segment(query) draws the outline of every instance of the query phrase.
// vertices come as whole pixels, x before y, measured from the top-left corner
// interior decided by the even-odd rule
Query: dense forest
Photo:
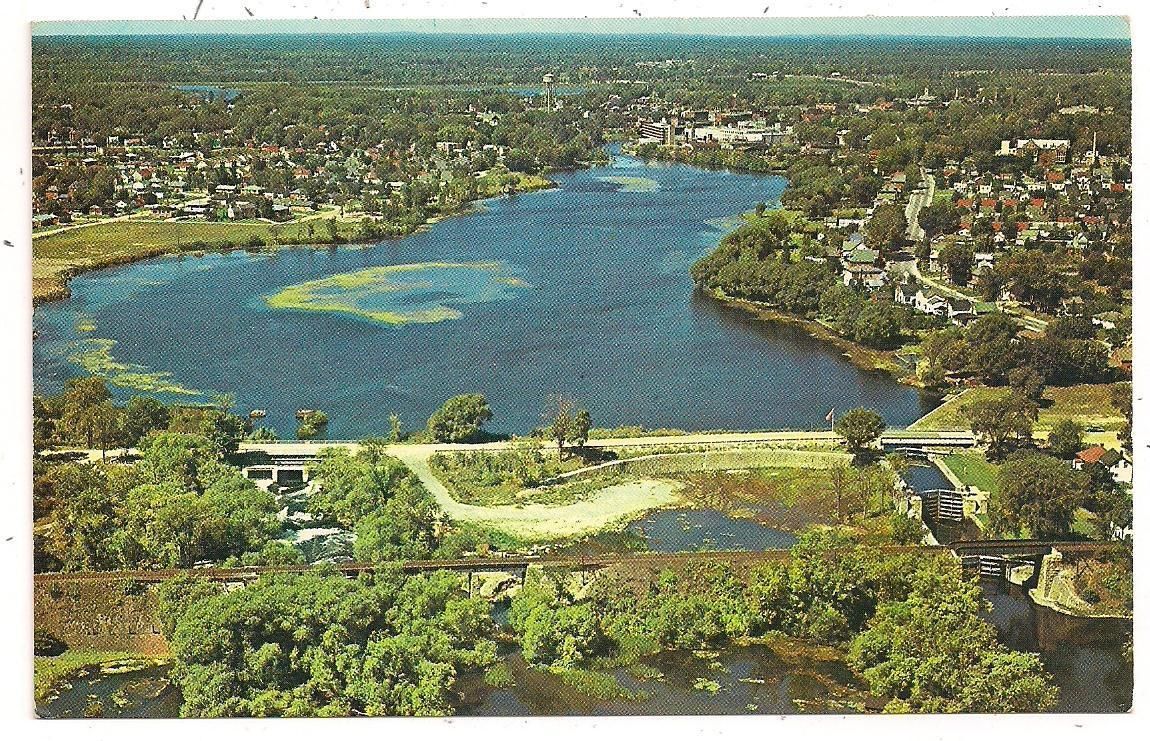
[[[829,75],[836,72],[861,77],[897,78],[913,93],[941,70],[1031,73],[1050,71],[1078,74],[1129,69],[1130,42],[1109,40],[974,39],[952,40],[922,37],[836,37],[829,43],[826,37],[727,37],[647,34],[640,35],[540,34],[489,35],[417,34],[350,34],[346,35],[180,36],[35,37],[33,43],[34,68],[42,78],[66,72],[105,80],[109,70],[92,64],[112,58],[124,63],[112,79],[135,82],[198,83],[225,81],[340,81],[388,84],[483,85],[538,83],[543,73],[563,68],[559,83],[581,83],[623,78],[646,79],[655,77],[699,90],[702,70],[713,85],[746,78],[750,73]]]

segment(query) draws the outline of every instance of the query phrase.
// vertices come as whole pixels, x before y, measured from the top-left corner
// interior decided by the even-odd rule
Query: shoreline
[[[343,241],[312,239],[305,243],[273,242],[257,246],[248,244],[215,244],[197,245],[195,249],[183,249],[180,244],[146,247],[137,252],[86,258],[83,263],[67,264],[66,258],[36,257],[36,235],[32,235],[32,308],[54,301],[65,300],[71,297],[70,281],[77,276],[104,269],[123,266],[160,257],[185,254],[200,255],[208,253],[223,254],[236,251],[269,252],[287,248],[321,249],[336,246],[365,246],[401,240],[408,236],[426,231],[446,219],[474,213],[484,201],[518,194],[544,191],[558,188],[557,184],[544,176],[539,176],[543,182],[537,187],[529,187],[511,194],[505,193],[476,199],[461,205],[453,211],[430,216],[408,233],[365,242],[353,239]],[[238,224],[242,226],[289,227],[302,223],[302,220],[272,224],[243,222],[192,222],[136,221],[135,223],[163,224],[170,223],[190,224],[199,223],[218,225]],[[37,261],[48,274],[37,277]],[[62,264],[57,270],[50,266],[56,263]],[[360,222],[346,222],[355,226]]]
[[[887,373],[899,383],[921,390],[925,390],[915,374],[902,366],[897,360],[895,351],[868,348],[845,338],[817,321],[797,316],[751,300],[730,297],[717,292],[700,289],[702,293],[726,306],[742,310],[761,320],[786,324],[801,328],[812,338],[834,345],[845,359],[857,368],[866,371]]]

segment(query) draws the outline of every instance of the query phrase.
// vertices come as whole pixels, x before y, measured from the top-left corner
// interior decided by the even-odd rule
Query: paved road
[[[140,214],[132,213],[100,220],[76,224],[72,224],[56,228],[35,232],[33,234],[33,240],[64,232],[80,229],[87,227],[117,222],[128,220],[138,216],[144,216]]]
[[[686,434],[592,439],[585,446],[592,449],[614,448],[645,448],[793,444],[812,444],[836,447],[843,445],[842,439],[832,430],[803,431],[799,430],[747,432],[703,432]],[[482,443],[404,443],[388,445],[385,452],[401,459],[426,458],[437,452],[494,451],[511,449],[532,442],[531,437]],[[352,440],[316,440],[308,441],[240,442],[239,452],[262,452],[282,457],[314,457],[322,448],[341,447],[355,453],[360,447],[360,442]],[[889,427],[883,437],[891,442],[902,442],[908,438],[937,441],[950,440],[958,441],[969,437],[970,430],[922,431]],[[106,457],[103,451],[77,448],[65,448],[48,452],[81,454],[94,462]],[[556,446],[553,440],[538,443],[543,450],[554,450]],[[124,449],[107,450],[106,458],[116,458]],[[134,447],[126,450],[130,457],[139,454]]]
[[[841,443],[841,438],[831,430],[811,431],[721,432],[707,432],[671,435],[591,439],[585,445],[589,448],[639,448],[648,447],[758,444],[809,443],[835,445]],[[432,443],[398,444],[388,446],[387,452],[397,457],[426,456],[439,452],[466,451],[492,451],[505,450],[532,443],[530,437],[482,443]],[[278,455],[313,455],[322,448],[336,446],[357,450],[359,445],[358,441],[283,441],[279,442],[240,443],[240,451],[256,451],[274,453]],[[540,444],[543,449],[555,449],[555,441],[546,441]]]
[[[918,223],[918,215],[922,208],[933,201],[935,190],[935,179],[933,175],[927,173],[921,168],[922,181],[927,185],[923,190],[912,193],[909,197],[905,213],[907,224],[907,236],[912,242],[917,242],[925,237],[925,233]]]

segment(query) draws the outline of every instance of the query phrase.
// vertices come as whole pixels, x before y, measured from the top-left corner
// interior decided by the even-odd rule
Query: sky
[[[920,18],[839,18],[647,19],[589,19],[391,20],[332,20],[170,21],[52,21],[33,24],[33,36],[64,35],[200,34],[331,33],[567,33],[692,34],[742,36],[920,36],[982,38],[1069,38],[1130,39],[1129,23],[1120,16],[968,17],[932,17]]]

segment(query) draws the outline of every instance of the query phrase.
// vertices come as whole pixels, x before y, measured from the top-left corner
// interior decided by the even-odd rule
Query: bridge
[[[389,563],[367,562],[350,562],[316,565],[297,565],[106,571],[44,572],[35,574],[36,584],[105,581],[133,581],[153,583],[183,576],[226,582],[249,582],[268,574],[296,574],[328,571],[349,576],[387,571],[397,568],[406,573],[423,573],[445,570],[461,573],[521,573],[533,567],[593,571],[615,566],[642,568],[675,566],[698,561],[738,565],[790,560],[790,549],[768,549],[760,551],[711,551],[660,553],[651,552],[604,554],[593,556],[533,556],[479,557],[456,559],[413,560]],[[919,552],[938,553],[950,551],[946,546],[892,545],[869,548],[891,555]]]
[[[832,430],[774,430],[770,431],[710,432],[590,439],[583,446],[590,449],[690,447],[694,448],[815,444],[839,447],[846,442]],[[354,453],[362,445],[360,440],[313,440],[309,441],[241,441],[237,453],[255,459],[244,468],[245,475],[258,480],[274,480],[281,483],[306,481],[308,464],[325,448],[342,448]],[[946,448],[974,446],[977,442],[970,430],[922,431],[893,428],[887,430],[879,440],[880,445],[924,455],[923,447]],[[523,444],[524,438],[479,443],[397,443],[386,446],[387,454],[426,457],[441,452],[492,451],[507,450]],[[82,456],[95,463],[116,452],[74,448],[49,451],[45,454]],[[556,448],[554,441],[541,440],[538,445],[544,450]],[[126,457],[139,456],[136,449],[123,450]]]
[[[969,430],[928,431],[900,429],[889,429],[883,433],[880,443],[885,447],[906,448],[920,449],[924,447],[959,447],[966,448],[975,446],[977,442],[975,435]]]
[[[639,568],[666,567],[701,561],[737,565],[789,560],[791,553],[789,549],[770,549],[759,551],[712,551],[661,553],[648,552],[604,554],[592,556],[535,556],[477,557],[454,559],[412,560],[392,563],[352,562],[317,565],[298,565],[107,571],[45,572],[34,574],[36,584],[101,581],[136,581],[150,583],[159,582],[179,576],[187,576],[227,582],[249,582],[267,574],[313,573],[324,570],[350,576],[399,569],[407,573],[423,573],[442,570],[473,574],[502,572],[521,574],[531,567],[555,568],[590,571],[619,566]],[[1111,542],[1018,540],[987,540],[983,541],[958,541],[947,546],[897,545],[873,546],[865,549],[890,555],[950,553],[960,559],[979,557],[1018,559],[1045,556],[1056,550],[1066,555],[1093,556],[1119,549],[1122,545]]]
[[[779,430],[758,432],[716,432],[592,439],[583,446],[590,449],[687,447],[696,448],[805,444],[818,444],[836,447],[846,444],[842,438],[830,430]],[[278,483],[302,483],[308,480],[308,465],[322,449],[332,447],[343,448],[353,452],[359,449],[361,442],[348,440],[322,441],[277,441],[241,442],[238,452],[254,461],[242,469],[248,477],[257,480],[272,480]],[[909,453],[908,457],[926,458],[924,447],[940,448],[971,447],[977,443],[973,434],[963,430],[927,432],[893,429],[885,432],[879,442],[884,448],[893,446],[900,452]],[[522,440],[503,440],[484,443],[392,444],[385,451],[393,455],[426,457],[442,452],[491,451],[507,450],[522,444]],[[555,449],[554,441],[540,441],[540,449]]]

